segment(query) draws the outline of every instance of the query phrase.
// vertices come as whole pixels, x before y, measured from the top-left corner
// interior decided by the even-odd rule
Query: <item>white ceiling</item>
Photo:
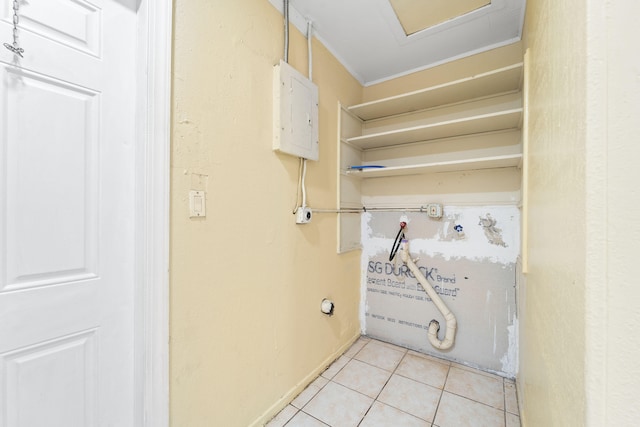
[[[362,84],[368,85],[437,65],[451,60],[512,43],[520,40],[526,0],[492,0],[491,4],[440,24],[407,36],[388,0],[290,0],[289,12],[290,20],[301,32],[306,33],[306,21],[313,21],[314,34]],[[268,0],[282,12],[284,0]]]

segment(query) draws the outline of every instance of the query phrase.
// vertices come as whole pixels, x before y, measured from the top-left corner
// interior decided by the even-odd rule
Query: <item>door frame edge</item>
[[[173,0],[140,0],[138,12],[137,107],[137,124],[135,225],[136,229],[135,290],[135,334],[134,341],[135,413],[136,425],[148,427],[169,427],[169,305],[170,173],[172,44]]]

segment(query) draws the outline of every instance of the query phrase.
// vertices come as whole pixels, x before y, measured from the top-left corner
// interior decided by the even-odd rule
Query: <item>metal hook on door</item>
[[[18,28],[19,18],[18,14],[19,8],[18,0],[14,0],[13,3],[13,44],[3,43],[4,47],[23,58],[24,49],[19,46],[18,41]]]

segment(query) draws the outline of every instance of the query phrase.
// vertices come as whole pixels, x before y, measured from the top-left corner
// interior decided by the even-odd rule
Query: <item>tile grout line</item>
[[[422,419],[418,417],[392,405],[387,404],[378,400],[378,398],[384,389],[387,385],[393,375],[397,375],[403,378],[423,384],[436,389],[440,389],[440,396],[433,415],[433,418],[430,423],[432,426],[435,422],[435,419],[441,400],[443,396],[444,390],[452,364],[450,363],[444,363],[447,359],[438,359],[444,362],[433,361],[434,363],[438,363],[443,364],[447,366],[447,375],[445,376],[445,380],[441,388],[433,386],[403,375],[397,372],[398,369],[407,356],[411,354],[408,349],[405,349],[402,357],[391,373],[389,377],[374,400],[374,403],[379,402],[382,404],[387,405],[397,410],[416,418]],[[381,369],[380,367],[373,365],[355,358],[357,354],[352,358],[370,366],[372,366]],[[358,425],[364,420],[364,415],[362,419]],[[373,405],[369,408],[370,410]]]
[[[436,406],[436,408],[434,412],[432,423],[432,425],[435,424],[436,417],[439,409],[440,404],[444,395],[445,390],[449,375],[452,365],[449,365],[447,371],[443,385],[441,390],[440,397]]]
[[[474,398],[449,390],[448,391],[449,393],[465,399],[497,410],[502,410],[506,412],[506,407],[504,383],[505,379],[504,377],[500,377],[496,378],[493,378],[503,383],[503,408],[501,409],[497,407],[487,403],[477,400]],[[474,371],[476,370],[470,371],[458,368],[456,369],[462,370],[468,372],[472,374],[483,375]],[[452,367],[456,367],[452,365]],[[488,377],[491,378],[493,377]]]
[[[503,378],[503,392],[504,410],[504,423],[505,427],[507,426],[507,415],[506,417],[507,412],[506,395],[506,384]]]
[[[376,402],[387,405],[379,400],[380,395],[388,385],[391,378],[395,375],[438,389],[438,388],[398,373],[399,368],[403,362],[407,361],[407,356],[412,354],[408,348],[403,348],[396,345],[372,338],[368,340],[351,356],[345,355],[349,350],[342,354],[347,360],[341,368],[330,378],[323,377],[321,373],[317,378],[323,378],[327,381],[323,386],[318,388],[311,398],[300,408],[290,405],[295,409],[295,413],[283,426],[289,425],[293,419],[301,412],[326,426],[332,427],[303,409],[330,383],[340,386],[366,397],[372,399],[370,404],[356,425],[360,426],[371,411]],[[335,381],[335,379],[353,359],[370,367],[377,368],[390,374],[374,398],[363,393],[348,386],[343,385]],[[395,365],[392,370],[387,370],[381,367],[365,361],[355,358],[372,343],[377,343],[391,350],[401,353],[401,357]],[[451,367],[456,367],[452,362],[430,356],[439,360],[431,360],[432,362],[444,364],[447,368],[445,377],[430,425],[435,425],[435,420],[438,413],[451,372]],[[506,380],[503,376],[502,379],[503,405],[503,420],[505,427],[507,426],[507,412],[512,413],[507,410],[507,385]],[[499,409],[494,406],[451,391],[450,393],[468,401],[477,403],[490,408]],[[392,405],[388,406],[408,415],[415,417],[416,416]],[[476,373],[473,368],[468,371]]]
[[[339,374],[349,362],[347,362],[330,378],[322,377],[322,373],[331,368],[331,364],[310,384],[299,394],[301,394],[319,378],[323,378],[327,380],[327,383],[318,389],[318,391],[300,408],[295,407],[290,403],[297,411],[292,418],[285,423],[283,427],[287,426],[299,412],[303,412],[306,415],[327,426],[332,427],[326,423],[307,412],[303,410],[329,383],[333,383],[337,385],[341,385],[334,382],[333,378]],[[350,351],[348,348],[344,353],[339,356],[332,364],[336,362],[340,357],[345,357],[351,361],[354,357],[346,356],[346,352]],[[369,343],[365,343],[362,347],[356,354],[365,347]]]
[[[393,375],[399,375],[397,376],[431,387],[438,389],[430,384],[426,384],[420,381],[405,376],[397,372],[398,369],[407,356],[411,354],[409,352],[407,348],[403,356],[395,367],[391,374],[378,394],[374,402],[379,402],[384,405],[386,405],[408,415],[421,420],[425,420],[413,414],[407,412],[402,409],[378,400],[378,398],[384,389],[387,385]],[[435,413],[437,412],[437,408],[434,413],[433,420],[429,423],[432,424],[435,420]],[[447,371],[447,376],[450,366],[448,364]],[[442,396],[443,388],[441,391],[440,399]],[[440,400],[439,398],[438,405],[439,405]],[[446,383],[446,377],[445,380]]]
[[[474,399],[467,396],[465,396],[449,390],[446,391],[451,394],[467,400],[496,410],[501,411],[505,411],[505,410],[480,401]]]
[[[408,353],[408,350],[405,349],[404,354],[395,367],[374,399],[372,403],[366,412],[363,416],[358,424],[358,427],[363,422],[366,416],[376,402],[379,402],[378,399],[380,395],[389,382],[391,378],[394,374]],[[370,366],[377,367],[366,362],[354,358],[360,351],[357,352],[353,359],[357,360]],[[379,403],[384,404],[383,401]],[[365,346],[360,350],[364,349]],[[378,367],[376,368],[383,369]],[[394,408],[399,409],[400,408]]]
[[[377,399],[378,398],[374,399],[365,412],[358,423],[357,426],[358,427],[360,426],[367,415],[370,411],[374,403],[375,403]],[[367,344],[363,345],[361,349],[357,352],[354,355],[351,359],[351,361],[354,360],[359,360],[354,358],[370,343],[365,343]],[[366,364],[366,362],[359,361],[361,362]],[[371,365],[367,364],[367,365],[372,366],[374,365]]]
[[[331,427],[331,426],[325,423],[321,420],[306,412],[301,409],[298,409],[296,413],[283,425],[283,427],[287,427],[291,421],[295,418],[295,416],[299,414],[299,413],[303,413],[308,416],[312,418],[317,421],[326,426]]]
[[[392,405],[387,404],[378,400],[381,394],[384,389],[388,384],[393,375],[398,375],[404,378],[407,378],[402,375],[397,373],[399,367],[405,359],[409,353],[408,349],[404,349],[402,352],[403,354],[401,358],[395,366],[392,371],[388,371],[380,367],[358,359],[356,359],[357,354],[365,348],[369,343],[362,347],[350,360],[356,360],[369,366],[380,369],[387,372],[390,372],[389,378],[385,382],[376,396],[373,400],[371,404],[366,412],[363,416],[358,424],[358,427],[363,422],[366,416],[369,412],[375,403],[378,402],[381,404],[386,405],[413,417],[416,416],[408,413],[403,410]],[[401,351],[390,347],[386,347],[392,350],[399,352]],[[373,339],[369,342],[379,341]],[[357,390],[353,390],[354,391],[359,393]],[[421,419],[417,417],[415,418]]]
[[[370,344],[371,340],[362,346],[351,358],[350,356],[350,361],[357,360],[362,363],[375,367],[374,365],[371,365],[365,362],[355,358],[366,346]],[[361,424],[373,406],[373,405],[377,400],[377,395],[372,401],[372,402],[367,409],[359,421],[357,427]],[[370,397],[356,390],[354,390],[349,387],[343,386],[350,390],[363,395],[363,396]],[[335,376],[330,380],[333,382]],[[340,383],[335,383],[338,384]],[[379,397],[379,392],[378,395]],[[345,366],[346,366],[349,362]]]

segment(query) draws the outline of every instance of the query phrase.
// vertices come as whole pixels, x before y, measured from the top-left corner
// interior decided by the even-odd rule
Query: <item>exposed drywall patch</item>
[[[391,245],[390,239],[395,238],[401,220],[408,223],[407,236],[411,242],[412,251],[422,252],[430,256],[440,256],[446,259],[466,258],[473,260],[485,260],[498,263],[515,263],[519,253],[519,210],[513,206],[479,207],[444,207],[442,220],[429,219],[426,214],[415,213],[400,215],[396,213],[364,213],[362,219],[362,237],[363,255],[372,256],[382,252],[388,252]],[[488,212],[499,224],[504,224],[500,234],[505,246],[487,244],[487,239],[483,228],[478,226],[478,218],[486,216]],[[455,229],[458,225],[462,227],[464,238],[454,237]]]
[[[515,271],[519,245],[519,210],[513,206],[492,207],[446,207],[442,220],[429,219],[425,214],[365,213],[362,218],[362,290],[363,300],[361,315],[364,332],[374,337],[423,352],[479,367],[511,377],[515,376],[517,367],[517,334],[515,314]],[[441,322],[440,339],[445,335],[445,324],[439,312],[413,275],[398,257],[389,261],[389,253],[401,221],[407,222],[406,234],[412,255],[421,272],[459,320],[456,341],[452,349],[442,352],[431,347],[427,338],[428,325],[433,318]],[[500,224],[499,235],[504,246],[489,242],[484,227],[478,225],[478,218],[490,218],[492,226]]]
[[[460,222],[459,214],[449,214],[445,214],[445,218],[437,240],[444,241],[448,241],[463,240],[467,237],[464,230],[464,226]]]
[[[490,213],[487,213],[485,217],[479,216],[480,221],[479,224],[483,229],[489,243],[499,246],[507,247],[507,245],[502,238],[502,230],[496,226],[497,220],[492,217]]]
[[[501,359],[502,367],[502,371],[508,373],[512,373],[515,375],[518,371],[518,344],[519,346],[518,335],[519,331],[518,326],[518,319],[514,317],[511,325],[507,327],[508,335],[508,341],[509,343],[507,351]]]
[[[367,333],[367,326],[365,314],[368,312],[368,305],[366,287],[361,284],[360,301],[360,308],[359,317],[361,328],[361,333],[366,336]],[[361,223],[361,237],[364,242],[366,236],[367,240],[371,238],[373,234],[373,231],[369,224],[371,217],[370,213],[366,212],[362,214]],[[366,271],[368,262],[368,257],[364,256],[364,249],[361,258],[361,271]],[[366,278],[361,273],[362,282],[366,282]]]

